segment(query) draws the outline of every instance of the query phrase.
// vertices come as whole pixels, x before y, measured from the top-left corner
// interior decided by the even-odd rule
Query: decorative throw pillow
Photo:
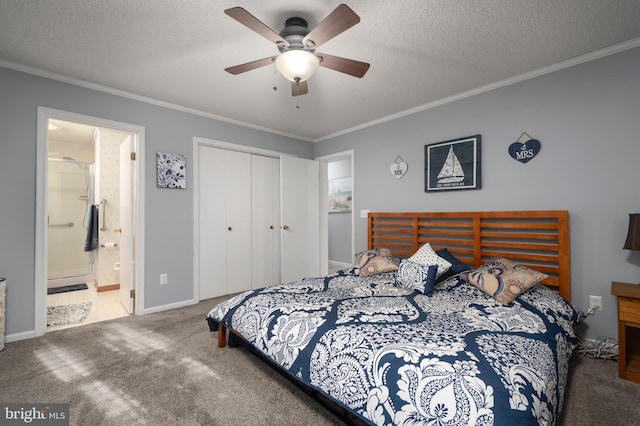
[[[433,291],[435,284],[436,273],[438,268],[437,265],[426,266],[403,258],[400,263],[396,275],[396,285],[423,293],[428,296],[432,296]]]
[[[427,266],[434,265],[438,266],[436,277],[440,276],[445,272],[451,267],[451,263],[436,254],[432,248],[429,243],[425,243],[420,249],[409,258],[409,260]]]
[[[376,248],[378,249],[369,250],[357,253],[355,254],[359,270],[359,276],[364,277],[397,270],[398,267],[388,248]]]
[[[536,271],[519,264],[513,262],[505,258],[494,258],[489,260],[484,264],[479,267],[461,275],[463,279],[478,288],[504,305],[508,305],[520,295],[548,276],[542,272]]]
[[[437,284],[451,277],[460,273],[471,269],[469,266],[459,260],[445,248],[437,251],[436,252],[437,255],[451,263],[451,268],[437,278],[436,283]]]

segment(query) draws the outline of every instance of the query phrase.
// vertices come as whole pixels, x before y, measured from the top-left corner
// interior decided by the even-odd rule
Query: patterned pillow
[[[542,280],[548,277],[546,274],[533,270],[504,258],[494,258],[489,260],[484,264],[468,272],[461,274],[463,279],[478,288],[504,305],[508,305],[520,295]]]
[[[431,297],[434,290],[436,273],[438,268],[436,265],[427,266],[404,259],[400,262],[396,276],[396,285],[402,287],[417,291]]]
[[[453,254],[448,251],[449,250],[445,248],[437,251],[436,252],[437,255],[451,263],[451,268],[437,278],[436,283],[437,284],[449,278],[462,272],[472,269],[467,265],[456,258]]]
[[[378,249],[369,250],[356,253],[356,257],[359,270],[359,276],[364,277],[397,270],[398,268],[397,264],[393,258],[389,249],[387,248],[376,248]]]
[[[408,259],[412,261],[426,266],[434,265],[438,266],[436,277],[440,276],[445,272],[451,267],[451,263],[437,255],[430,245],[429,243],[425,243],[420,249]]]

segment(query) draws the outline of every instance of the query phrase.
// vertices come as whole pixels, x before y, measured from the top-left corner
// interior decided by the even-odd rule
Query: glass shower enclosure
[[[92,282],[95,271],[95,252],[85,252],[84,249],[87,233],[88,208],[94,203],[94,164],[76,161],[70,158],[48,160],[48,260],[47,264],[48,272],[48,288],[67,285]]]

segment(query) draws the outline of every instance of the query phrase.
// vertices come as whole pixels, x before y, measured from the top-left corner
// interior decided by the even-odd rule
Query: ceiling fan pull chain
[[[273,69],[273,77],[274,81],[273,90],[275,91],[279,90],[277,88],[276,71],[275,61],[272,63],[274,64]]]
[[[300,109],[299,102],[299,88],[300,78],[298,77],[295,78],[296,88],[296,108],[299,109]]]

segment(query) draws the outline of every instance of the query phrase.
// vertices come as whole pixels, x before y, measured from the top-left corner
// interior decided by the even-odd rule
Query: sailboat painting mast
[[[425,192],[447,190],[470,189],[480,189],[480,135],[472,136],[433,144],[425,145]]]

